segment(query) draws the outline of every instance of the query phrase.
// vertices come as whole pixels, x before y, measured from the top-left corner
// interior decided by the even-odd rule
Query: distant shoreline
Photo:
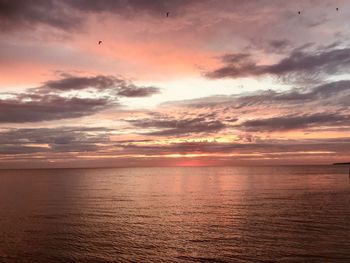
[[[333,163],[333,165],[350,165],[350,162],[346,162],[344,163]]]
[[[212,165],[207,165],[205,166],[110,166],[82,167],[25,167],[21,168],[17,167],[0,167],[0,171],[13,170],[62,170],[60,169],[72,170],[76,169],[77,170],[81,169],[85,170],[89,169],[120,169],[141,168],[139,169],[146,168],[168,168],[195,167],[227,167],[251,167],[251,165],[222,165],[224,166],[216,165],[218,166]],[[329,163],[327,164],[277,164],[279,165],[265,164],[255,165],[255,167],[278,167],[299,166],[329,166],[341,164],[347,165],[346,164],[350,165],[350,163]]]

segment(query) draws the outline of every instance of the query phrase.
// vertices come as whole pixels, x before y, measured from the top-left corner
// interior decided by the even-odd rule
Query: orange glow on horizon
[[[194,167],[206,166],[210,165],[206,162],[205,162],[198,160],[184,160],[186,161],[181,161],[176,163],[175,166],[178,167]]]

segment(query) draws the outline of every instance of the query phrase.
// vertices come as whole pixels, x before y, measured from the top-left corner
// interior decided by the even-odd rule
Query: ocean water
[[[350,262],[350,183],[347,166],[287,166],[283,167],[231,167],[91,169],[15,170],[0,170],[0,262],[177,262]]]

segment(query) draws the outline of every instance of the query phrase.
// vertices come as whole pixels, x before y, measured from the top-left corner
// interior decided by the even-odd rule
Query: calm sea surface
[[[166,168],[96,169],[18,170],[0,170],[0,262],[170,262],[350,262],[350,184],[347,167],[335,166],[296,166],[292,167],[276,167]]]

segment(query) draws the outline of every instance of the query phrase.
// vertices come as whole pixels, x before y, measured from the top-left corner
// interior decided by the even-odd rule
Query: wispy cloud
[[[76,29],[82,26],[82,22],[84,19],[84,15],[103,13],[110,13],[132,17],[137,13],[147,13],[164,16],[165,12],[172,10],[173,12],[179,8],[182,8],[196,1],[173,0],[175,1],[161,1],[157,0],[148,2],[133,0],[113,0],[87,1],[75,0],[71,1],[67,0],[60,1],[50,0],[29,2],[24,0],[9,1],[5,0],[0,0],[0,29],[5,30],[10,30],[19,27],[33,27],[37,25],[45,25],[64,30],[69,30]]]

